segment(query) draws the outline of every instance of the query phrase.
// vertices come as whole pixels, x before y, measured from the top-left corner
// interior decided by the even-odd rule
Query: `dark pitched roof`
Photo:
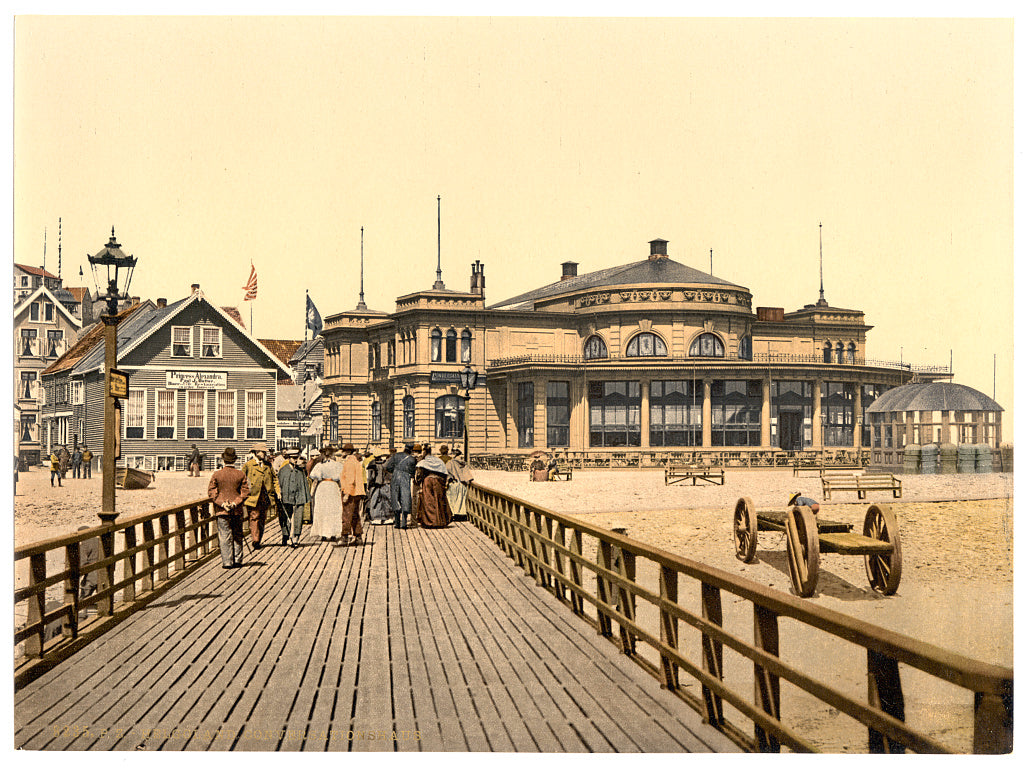
[[[17,263],[14,263],[14,266],[30,274],[52,279],[56,279],[59,277],[52,274],[40,267],[33,267]]]
[[[86,287],[66,287],[66,290],[74,297],[76,301],[80,303],[84,302],[87,296],[91,296],[90,290]]]
[[[884,393],[867,408],[868,413],[920,411],[1004,411],[1001,406],[985,394],[968,386],[945,382],[911,383],[894,388]]]
[[[297,349],[292,354],[289,363],[296,362],[302,359],[304,355],[308,355],[311,351],[318,346],[323,347],[323,339],[321,335],[319,335],[312,340],[308,340],[301,343]]]
[[[75,344],[51,365],[43,370],[42,374],[52,374],[73,368],[97,346],[101,347],[104,339],[104,326],[103,322],[97,322],[87,329]],[[134,305],[119,312],[118,316],[122,321],[142,307],[142,305]]]
[[[562,280],[494,304],[490,308],[532,307],[535,301],[571,292],[608,286],[660,283],[690,285],[716,285],[741,288],[737,285],[667,258],[644,260],[601,270]]]

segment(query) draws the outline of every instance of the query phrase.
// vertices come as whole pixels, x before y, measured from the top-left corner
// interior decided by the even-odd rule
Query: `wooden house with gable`
[[[130,376],[130,396],[122,403],[122,464],[152,470],[183,469],[192,444],[205,456],[208,470],[226,446],[232,445],[242,456],[251,444],[264,441],[272,449],[278,444],[277,403],[277,379],[290,373],[285,366],[226,311],[210,303],[194,283],[190,295],[174,303],[147,301],[122,312],[123,319],[118,326],[118,368]],[[102,452],[104,351],[102,325],[97,325],[69,352],[42,373],[42,382],[48,396],[43,416],[44,423],[56,414],[50,409],[65,403],[48,398],[65,399],[79,432],[79,443],[88,445],[98,457]]]

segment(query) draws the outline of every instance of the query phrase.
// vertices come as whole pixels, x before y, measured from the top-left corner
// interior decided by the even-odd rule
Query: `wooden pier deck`
[[[525,575],[471,523],[457,522],[450,529],[396,531],[390,526],[366,527],[367,544],[349,549],[308,542],[295,550],[272,545],[247,555],[244,568],[224,571],[217,556],[143,610],[15,694],[15,747],[36,750],[113,750],[663,752],[737,751],[736,746],[650,677]],[[280,542],[276,523],[268,526],[266,542]]]

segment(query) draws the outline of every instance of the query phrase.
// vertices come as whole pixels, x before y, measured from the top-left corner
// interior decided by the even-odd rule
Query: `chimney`
[[[483,270],[484,266],[478,259],[471,266],[471,270],[470,293],[483,297],[485,283]]]
[[[650,246],[650,251],[649,260],[656,260],[662,258],[667,258],[667,245],[668,241],[661,239],[655,239],[649,242]]]
[[[200,289],[200,284],[196,283],[195,283],[191,285],[191,294],[194,294],[199,293]]]
[[[561,280],[563,281],[572,278],[577,277],[577,271],[578,263],[572,261],[562,262],[562,271]]]
[[[167,299],[165,298],[158,298],[157,301],[157,307],[160,308],[166,308],[167,304]]]

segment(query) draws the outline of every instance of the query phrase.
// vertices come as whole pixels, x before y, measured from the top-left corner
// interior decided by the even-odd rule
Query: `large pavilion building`
[[[951,379],[952,369],[870,360],[864,312],[828,306],[822,289],[817,302],[788,313],[777,307],[755,307],[750,289],[670,259],[666,240],[656,239],[644,259],[580,275],[576,262],[564,262],[552,283],[491,305],[485,301],[484,264],[472,263],[468,292],[446,289],[440,270],[431,289],[397,297],[394,313],[370,310],[361,298],[356,309],[327,316],[324,324],[323,441],[394,447],[407,441],[456,442],[466,424],[473,453],[527,454],[540,448],[592,453],[685,449],[792,450],[835,447],[856,450],[870,446],[871,430],[864,411],[888,389],[907,383]],[[479,375],[476,390],[461,389],[459,372],[469,365]]]

